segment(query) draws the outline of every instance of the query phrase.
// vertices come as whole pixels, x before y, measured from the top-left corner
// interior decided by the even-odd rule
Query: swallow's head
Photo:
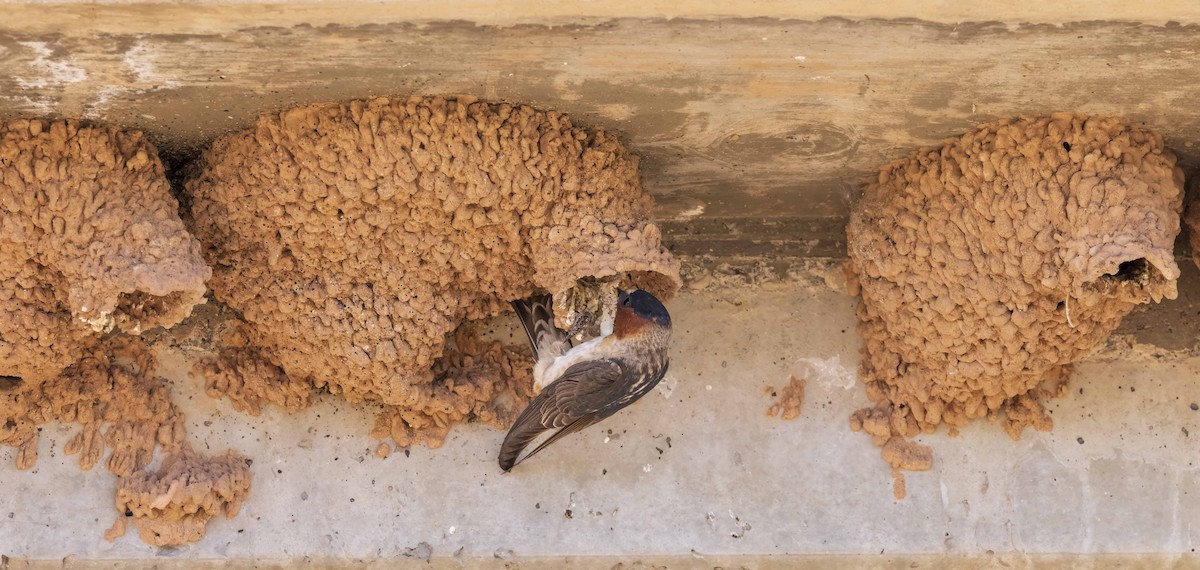
[[[625,292],[621,292],[618,297],[618,304],[614,326],[614,334],[619,338],[638,333],[647,327],[654,327],[669,330],[671,325],[671,320],[668,312],[661,302],[651,294],[642,289]]]

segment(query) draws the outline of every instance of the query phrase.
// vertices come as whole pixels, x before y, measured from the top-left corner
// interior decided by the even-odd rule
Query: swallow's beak
[[[624,305],[628,299],[630,291],[626,291],[624,290],[618,289],[618,297],[617,302],[618,306]]]

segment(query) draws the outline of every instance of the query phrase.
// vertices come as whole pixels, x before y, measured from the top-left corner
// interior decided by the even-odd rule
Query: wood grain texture
[[[770,241],[773,219],[826,220],[812,236],[783,236],[800,252],[811,239],[838,245],[841,224],[864,181],[886,162],[997,117],[1067,110],[1125,115],[1161,133],[1189,171],[1195,170],[1200,149],[1200,105],[1196,104],[1196,70],[1200,68],[1199,25],[1096,22],[1056,25],[1001,23],[942,24],[916,20],[617,19],[558,25],[480,25],[469,21],[327,25],[322,21],[274,26],[269,13],[259,25],[201,33],[205,23],[189,23],[187,33],[175,33],[161,6],[102,6],[104,26],[88,29],[84,12],[73,25],[57,31],[30,32],[36,6],[14,6],[10,24],[0,20],[0,116],[83,116],[147,131],[171,161],[185,159],[220,134],[249,125],[261,112],[318,101],[383,95],[464,94],[537,104],[570,112],[578,122],[614,129],[642,159],[643,174],[672,235],[703,250],[714,240],[738,240],[728,225]],[[125,10],[127,30],[116,24],[110,10]]]

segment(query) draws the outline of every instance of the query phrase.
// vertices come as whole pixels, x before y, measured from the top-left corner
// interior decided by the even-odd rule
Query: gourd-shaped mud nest
[[[185,419],[169,398],[165,381],[155,374],[156,358],[139,338],[110,333],[115,327],[133,335],[155,326],[170,326],[182,321],[203,298],[210,271],[203,259],[200,243],[186,231],[155,148],[139,133],[70,121],[16,120],[0,124],[0,444],[17,447],[16,466],[21,469],[34,468],[43,424],[54,421],[79,424],[79,431],[60,448],[64,454],[78,454],[80,467],[87,470],[100,463],[119,478],[122,490],[150,476],[145,470],[159,454],[165,463],[189,475],[215,461],[180,449],[185,440]],[[203,537],[206,516],[195,515],[183,521],[160,509],[140,510],[134,524],[156,528],[155,544],[179,544]],[[249,491],[249,470],[240,455],[222,455],[232,479],[217,490],[235,494],[238,504]],[[217,506],[229,501],[218,493],[177,478],[173,487],[153,499],[169,502],[175,491],[185,489],[189,498]],[[105,536],[113,540],[123,532],[126,511],[122,503],[115,528]]]
[[[636,160],[607,132],[575,127],[565,115],[525,106],[440,98],[366,100],[310,106],[262,117],[252,129],[220,138],[201,158],[185,187],[192,201],[193,231],[206,246],[215,297],[240,312],[247,325],[237,328],[222,359],[208,366],[209,393],[226,395],[238,406],[254,412],[262,402],[298,407],[306,404],[313,387],[322,387],[353,400],[379,401],[389,406],[375,433],[392,436],[401,446],[419,441],[437,445],[451,423],[474,417],[502,426],[528,394],[529,353],[513,353],[466,339],[447,345],[448,336],[465,321],[500,314],[509,302],[543,289],[568,300],[581,279],[614,285],[618,279],[669,298],[679,287],[678,265],[661,244],[659,228],[650,222],[651,200],[640,184]],[[502,413],[489,406],[502,392],[519,401]]]
[[[202,302],[209,271],[202,258],[200,245],[185,229],[155,149],[138,133],[68,121],[16,120],[0,124],[0,391],[35,385],[51,378],[80,358],[98,334],[117,326],[133,335],[155,326],[172,326],[190,314],[193,305]]]
[[[939,147],[923,149],[884,168],[856,206],[848,227],[850,272],[862,299],[858,307],[859,329],[866,346],[860,373],[875,407],[854,413],[852,427],[870,432],[895,468],[928,468],[928,461],[908,461],[922,452],[903,440],[947,423],[953,430],[975,417],[997,417],[1014,438],[1027,425],[1049,430],[1051,424],[1038,401],[1062,388],[1068,365],[1087,355],[1138,304],[1175,297],[1179,271],[1172,256],[1173,244],[1179,230],[1183,175],[1159,136],[1117,118],[1057,114],[1048,117],[1020,118],[991,123]]]

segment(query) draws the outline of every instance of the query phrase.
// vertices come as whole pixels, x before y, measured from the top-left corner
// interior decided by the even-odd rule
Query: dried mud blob
[[[97,332],[106,332],[115,326],[134,334],[155,326],[170,326],[182,320],[203,297],[210,272],[203,260],[199,243],[185,230],[155,150],[140,133],[84,125],[71,121],[16,120],[0,124],[0,391],[50,379],[78,358]]]
[[[1179,270],[1172,257],[1182,199],[1182,173],[1159,136],[1117,118],[1058,113],[1050,117],[1020,118],[988,124],[940,147],[923,149],[884,168],[856,206],[848,227],[850,272],[862,297],[858,312],[865,353],[860,372],[876,408],[855,413],[851,427],[868,431],[881,446],[893,437],[910,437],[944,423],[956,428],[977,417],[999,416],[1013,438],[1027,425],[1048,429],[1050,424],[1037,399],[1057,391],[1068,364],[1081,358],[1110,333],[1136,304],[1175,297]]]
[[[220,138],[203,156],[185,186],[193,201],[193,228],[214,268],[214,296],[239,311],[250,325],[248,342],[289,375],[355,399],[379,400],[437,426],[458,415],[457,399],[446,400],[435,387],[434,363],[443,355],[447,336],[466,320],[499,314],[513,300],[543,289],[568,299],[572,307],[590,307],[612,277],[630,276],[634,284],[669,298],[679,287],[678,264],[662,246],[659,228],[650,222],[651,201],[638,179],[637,162],[611,134],[574,126],[565,115],[526,106],[479,102],[467,99],[417,98],[371,100],[309,106],[263,117],[249,130]],[[591,277],[593,291],[569,295],[580,279]]]
[[[183,416],[171,402],[164,380],[155,374],[156,362],[149,348],[137,337],[113,335],[101,342],[54,378],[35,385],[31,384],[8,392],[0,392],[0,444],[17,447],[17,469],[29,469],[35,466],[41,425],[55,421],[80,424],[80,429],[62,448],[65,455],[79,454],[79,467],[89,471],[107,455],[104,465],[115,475],[126,476],[151,464],[157,448],[169,453],[177,450],[185,437]]]
[[[152,545],[180,544],[197,540],[204,536],[205,523],[222,509],[227,517],[233,517],[249,491],[250,477],[244,458],[231,452],[211,459],[191,451],[185,442],[186,430],[183,415],[170,399],[164,379],[156,375],[157,363],[150,349],[139,337],[109,335],[54,379],[0,394],[0,444],[17,447],[17,469],[34,468],[42,424],[55,421],[80,424],[79,431],[62,446],[63,454],[79,456],[79,466],[86,471],[101,463],[119,478],[117,499],[118,521],[104,535],[110,541],[124,534],[127,511],[140,531],[143,540]],[[157,455],[166,457],[157,473],[146,471]]]
[[[793,420],[800,416],[805,397],[806,379],[790,376],[788,383],[778,390],[771,386],[765,388],[765,393],[771,396],[773,400],[766,412],[767,417],[777,417],[783,420]]]
[[[205,535],[206,525],[211,518],[222,513],[230,520],[236,516],[250,492],[251,477],[246,458],[234,452],[229,452],[213,457],[205,457],[186,448],[165,458],[158,472],[142,470],[121,479],[116,496],[116,506],[121,515],[105,537],[111,541],[125,532],[125,513],[130,514],[142,541],[153,546],[181,545],[198,541]]]

